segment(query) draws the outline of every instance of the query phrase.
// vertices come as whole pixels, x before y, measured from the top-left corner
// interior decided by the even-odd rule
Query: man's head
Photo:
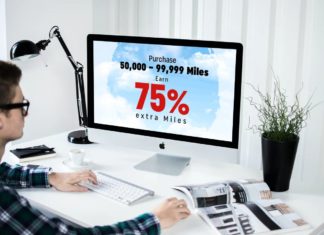
[[[21,76],[21,70],[15,65],[11,63],[3,61],[0,61],[0,105],[5,104],[7,104],[11,102],[15,95],[15,90],[16,88],[19,84]]]
[[[22,74],[20,69],[15,65],[8,62],[0,61],[0,144],[5,144],[9,141],[14,140],[22,136],[24,123],[24,117],[28,113],[22,109],[28,107],[29,103],[24,104],[24,98],[21,89],[19,85],[20,79]]]

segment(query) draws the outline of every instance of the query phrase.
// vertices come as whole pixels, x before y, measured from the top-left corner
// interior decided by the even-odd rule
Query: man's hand
[[[157,216],[158,220],[159,218],[161,228],[167,228],[172,226],[180,220],[187,218],[190,214],[190,212],[185,201],[181,199],[181,200],[176,199],[178,198],[169,198],[152,212]]]
[[[54,172],[48,175],[49,184],[51,185],[55,188],[60,191],[73,192],[84,192],[88,190],[87,188],[80,185],[78,184],[82,181],[89,181],[93,183],[94,184],[98,184],[96,176],[92,171],[88,170],[88,171],[77,172],[73,173],[58,173]]]

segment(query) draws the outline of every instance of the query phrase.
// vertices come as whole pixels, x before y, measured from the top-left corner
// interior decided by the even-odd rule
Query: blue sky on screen
[[[214,49],[199,47],[169,46],[161,45],[107,42],[94,42],[94,57],[95,79],[94,83],[95,97],[95,122],[104,124],[122,126],[141,129],[209,138],[214,139],[231,140],[233,110],[235,59],[235,50],[227,49]],[[166,108],[161,112],[154,112],[150,105],[150,92],[147,97],[142,110],[137,110],[136,107],[141,90],[134,87],[136,82],[154,83],[165,84]],[[175,102],[167,99],[167,91],[171,89],[176,89],[180,95],[183,91],[188,91],[181,103],[189,105],[191,111],[186,115],[180,114],[177,109],[173,113],[169,113]],[[157,73],[156,64],[183,66],[184,70],[183,74]],[[123,70],[119,67],[121,61],[130,63],[145,63],[147,67],[146,71]],[[198,67],[203,70],[208,70],[208,76],[187,75],[187,67]],[[149,61],[149,55],[156,57],[176,58],[176,63],[170,64],[166,63]],[[168,82],[160,82],[155,80],[157,76],[167,78]],[[180,120],[180,123],[170,121],[170,118]],[[145,114],[145,119],[141,118],[141,114]],[[169,121],[164,121],[167,116]],[[147,68],[153,65],[153,69]]]

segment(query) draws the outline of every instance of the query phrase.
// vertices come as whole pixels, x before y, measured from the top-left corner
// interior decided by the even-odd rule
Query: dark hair
[[[0,60],[0,105],[7,104],[11,102],[15,95],[15,90],[16,88],[19,84],[22,73],[19,67],[12,63]]]

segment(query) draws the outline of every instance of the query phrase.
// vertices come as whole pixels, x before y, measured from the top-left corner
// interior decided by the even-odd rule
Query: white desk
[[[165,199],[172,196],[186,199],[186,197],[181,193],[171,189],[171,186],[183,184],[203,183],[226,179],[254,178],[262,179],[262,172],[244,168],[238,165],[218,162],[213,159],[199,156],[191,158],[191,165],[185,169],[183,173],[179,176],[170,176],[136,170],[133,166],[152,155],[153,153],[137,150],[99,144],[83,145],[77,145],[68,143],[66,139],[67,133],[52,136],[21,144],[22,147],[45,144],[51,147],[55,147],[57,153],[57,157],[32,162],[30,163],[50,166],[56,171],[71,171],[61,162],[68,157],[68,151],[73,148],[84,148],[86,151],[86,157],[92,161],[95,170],[102,170],[106,171],[110,174],[124,179],[154,190],[156,194],[152,199],[146,200],[135,205],[131,206],[125,206],[106,198],[92,192],[80,193],[68,193],[55,191],[54,189],[29,189],[19,190],[19,193],[27,198],[33,203],[75,223],[85,226],[103,225],[110,224],[123,220],[130,219],[144,212],[149,211],[154,208]],[[317,195],[286,193],[277,193],[273,195],[277,198],[281,198],[313,226],[315,227],[324,221],[324,195]],[[177,224],[173,227],[163,231],[163,234],[170,235],[180,234],[193,235],[201,234],[208,235],[214,234],[212,229],[207,225],[203,221],[198,215],[192,214],[189,218]],[[13,159],[6,149],[5,160],[13,164]],[[293,233],[294,234],[308,234],[310,231],[305,231]]]

